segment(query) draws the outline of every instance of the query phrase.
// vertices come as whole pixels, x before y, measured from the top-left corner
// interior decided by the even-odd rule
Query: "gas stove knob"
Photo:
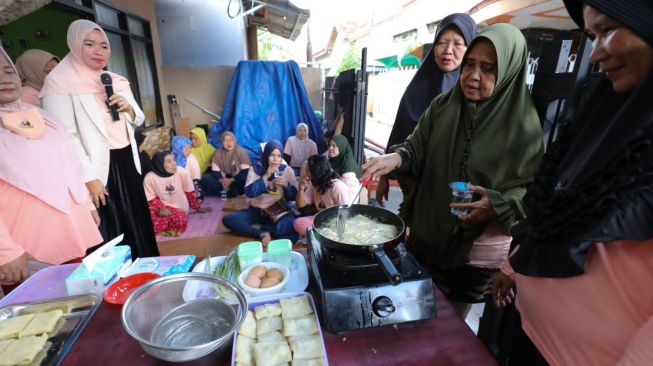
[[[391,299],[385,296],[380,296],[375,299],[372,304],[372,308],[374,313],[378,316],[382,318],[388,317],[394,313],[395,309]]]

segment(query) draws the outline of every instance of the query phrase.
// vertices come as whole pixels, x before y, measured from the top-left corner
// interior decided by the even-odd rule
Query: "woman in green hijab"
[[[335,135],[327,141],[328,152],[329,161],[332,169],[342,177],[342,179],[353,192],[357,192],[359,188],[358,178],[360,177],[360,169],[354,157],[352,149],[346,137],[342,135]]]
[[[397,170],[404,197],[399,213],[410,228],[407,246],[429,272],[439,286],[464,319],[472,303],[483,301],[488,290],[491,276],[506,259],[511,242],[510,229],[516,222],[524,217],[522,199],[542,156],[543,148],[540,122],[525,84],[527,57],[525,38],[518,29],[508,24],[494,24],[481,31],[470,45],[463,59],[460,81],[453,89],[435,98],[421,117],[416,129],[405,142],[391,148],[392,153],[370,159],[363,167],[363,179],[371,174],[378,176]],[[452,194],[448,184],[455,181],[470,182],[475,198],[471,204],[450,204]],[[452,207],[466,209],[467,213],[457,217],[450,212]]]

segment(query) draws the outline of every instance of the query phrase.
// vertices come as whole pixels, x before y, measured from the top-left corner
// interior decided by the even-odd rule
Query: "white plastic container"
[[[266,288],[254,288],[246,285],[244,281],[248,276],[250,272],[256,265],[254,265],[246,269],[239,275],[238,280],[238,285],[248,294],[252,296],[258,296],[275,294],[281,291],[281,289],[285,286],[289,279],[290,272],[289,268],[281,264],[274,262],[264,262],[257,264],[266,267],[267,270],[274,268],[278,269],[283,273],[283,278],[281,282],[274,286]]]

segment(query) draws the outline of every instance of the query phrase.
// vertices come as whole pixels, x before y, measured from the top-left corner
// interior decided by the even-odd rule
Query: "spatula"
[[[371,174],[370,176],[363,180],[357,194],[351,202],[347,205],[343,205],[338,207],[338,212],[336,222],[336,230],[338,235],[338,239],[341,240],[343,239],[346,226],[346,221],[349,216],[349,210],[354,203],[357,202],[363,187],[367,187],[373,177]]]

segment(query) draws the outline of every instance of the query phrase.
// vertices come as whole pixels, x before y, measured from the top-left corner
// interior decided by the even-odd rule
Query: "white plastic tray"
[[[293,250],[291,258],[290,276],[287,284],[283,287],[279,293],[270,296],[282,296],[289,293],[298,293],[302,292],[307,288],[309,280],[307,267],[304,256],[294,251]],[[209,290],[210,285],[203,285],[208,288],[202,288],[202,284],[192,280],[185,288],[183,292],[183,298],[187,301],[203,297],[204,292]],[[219,256],[217,257],[211,257],[211,266],[210,271],[212,274],[218,265],[224,262],[226,256]],[[193,268],[192,272],[207,273],[207,262],[205,258]],[[263,261],[266,262],[268,260],[267,253],[263,253]],[[253,297],[245,291],[244,291],[248,299]]]
[[[306,292],[293,293],[277,294],[257,297],[254,299],[248,301],[248,309],[253,311],[256,306],[271,303],[278,303],[280,299],[287,298],[298,297],[296,296],[306,295],[313,310],[313,314],[315,318],[319,334],[322,341],[324,366],[329,366],[327,353],[322,332],[322,330],[314,301],[311,295]],[[238,332],[235,331],[232,348],[232,357],[231,366],[236,366],[235,356],[236,356]]]

